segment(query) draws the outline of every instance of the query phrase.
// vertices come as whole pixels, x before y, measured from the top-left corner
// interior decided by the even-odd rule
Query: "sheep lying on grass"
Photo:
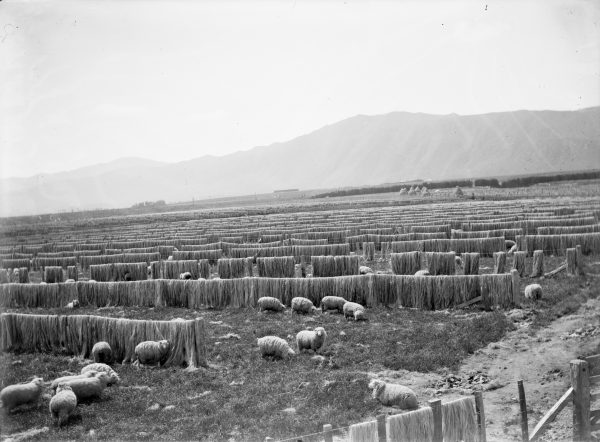
[[[343,310],[344,316],[347,320],[350,318],[354,318],[355,321],[364,320],[368,319],[366,314],[365,307],[360,304],[352,302],[346,302],[343,306]]]
[[[71,381],[79,379],[84,379],[93,377],[99,372],[95,371],[88,371],[88,372],[80,374],[71,375],[65,376],[60,377],[52,381],[50,388],[54,390],[61,384],[65,384]]]
[[[377,400],[383,405],[388,406],[396,406],[402,409],[414,409],[418,408],[418,403],[416,393],[409,388],[398,384],[387,383],[381,380],[376,379],[372,379],[369,384],[369,388],[373,390],[372,397]]]
[[[102,393],[107,386],[110,380],[108,375],[103,372],[89,372],[85,374],[93,373],[93,376],[85,378],[77,378],[67,381],[61,382],[61,384],[69,386],[75,394],[78,402],[88,399],[99,398],[101,397]]]
[[[326,296],[322,298],[320,306],[323,312],[330,310],[335,310],[339,312],[339,313],[343,313],[343,306],[347,302],[343,297],[335,296]]]
[[[189,272],[184,272],[179,275],[179,279],[182,280],[189,280],[193,279],[192,274]]]
[[[49,409],[52,416],[56,421],[57,425],[60,426],[67,422],[77,405],[77,397],[71,388],[68,385],[60,383],[57,388],[56,393],[50,400]]]
[[[104,341],[100,341],[95,343],[92,349],[91,355],[94,362],[99,363],[103,363],[108,364],[112,362],[112,350],[108,342]]]
[[[292,313],[305,314],[315,313],[318,310],[308,298],[300,297],[293,297],[291,303]]]
[[[542,297],[542,287],[538,284],[530,284],[525,287],[525,289],[524,294],[526,299],[535,300],[541,299]]]
[[[0,401],[3,407],[6,411],[10,411],[21,405],[33,403],[37,402],[41,395],[43,388],[43,378],[36,377],[29,382],[25,383],[10,385],[0,391]]]
[[[70,309],[74,309],[79,308],[80,305],[78,300],[76,299],[73,300],[65,306],[65,308]]]
[[[373,268],[371,268],[367,266],[360,266],[359,268],[359,272],[361,275],[372,274],[374,273],[372,269]]]
[[[286,307],[277,298],[271,297],[262,297],[258,299],[257,303],[260,311],[264,311],[264,310],[277,312],[284,311]]]
[[[71,278],[69,279],[68,279],[64,282],[67,283],[73,283],[77,282],[73,279]]]
[[[138,344],[135,348],[134,352],[138,363],[146,365],[160,365],[167,357],[170,351],[170,343],[166,340],[159,341],[145,341]]]
[[[257,339],[257,343],[260,350],[263,358],[267,356],[273,356],[285,360],[296,354],[293,350],[285,340],[276,336],[265,336]]]
[[[109,381],[108,386],[119,383],[120,382],[120,378],[116,372],[108,365],[103,363],[94,363],[86,365],[82,368],[81,373],[82,374],[90,372],[102,372],[106,373],[109,377]]]
[[[305,349],[312,350],[316,353],[324,345],[327,335],[326,330],[322,327],[318,327],[313,330],[304,330],[299,332],[296,336],[296,340],[298,351],[300,352]]]

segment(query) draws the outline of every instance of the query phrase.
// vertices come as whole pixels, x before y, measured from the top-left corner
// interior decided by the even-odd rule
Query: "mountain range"
[[[141,201],[165,200],[171,202],[204,198],[265,193],[288,188],[311,189],[380,184],[418,179],[435,180],[600,169],[600,107],[571,111],[517,111],[464,116],[398,112],[373,116],[360,115],[329,125],[297,138],[223,156],[205,156],[177,163],[164,163],[138,158],[124,158],[71,171],[23,178],[8,178],[0,180],[0,205],[3,216],[44,213],[68,210],[126,207]]]

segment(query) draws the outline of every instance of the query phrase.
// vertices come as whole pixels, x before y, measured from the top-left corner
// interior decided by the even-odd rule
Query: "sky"
[[[46,1],[3,0],[0,9],[0,178],[47,174],[132,156],[167,162],[176,162],[207,155],[222,155],[293,138],[358,114],[375,115],[398,111],[464,115],[525,109],[572,110],[600,105],[600,1],[568,0],[326,1],[278,1],[106,0]]]

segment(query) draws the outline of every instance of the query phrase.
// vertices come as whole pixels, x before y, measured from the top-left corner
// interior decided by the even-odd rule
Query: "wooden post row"
[[[440,399],[434,400],[429,400],[429,405],[431,408],[433,413],[434,429],[433,435],[432,442],[443,442],[442,421],[442,403]]]

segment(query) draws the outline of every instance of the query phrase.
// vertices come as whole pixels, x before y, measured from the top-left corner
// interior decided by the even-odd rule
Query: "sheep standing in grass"
[[[193,279],[192,276],[193,275],[189,272],[184,272],[179,275],[179,279],[182,280],[189,280]]]
[[[68,385],[60,383],[57,388],[56,393],[50,400],[49,409],[52,416],[56,421],[58,426],[61,426],[68,421],[69,418],[77,406],[77,397],[71,388]]]
[[[10,385],[0,391],[0,401],[3,407],[6,411],[10,411],[15,408],[21,405],[37,402],[41,395],[43,388],[43,378],[34,377],[30,382],[18,384]]]
[[[355,321],[363,320],[367,320],[366,312],[365,307],[360,304],[352,302],[346,302],[343,306],[343,310],[344,316],[347,320],[350,318],[354,318]]]
[[[65,306],[65,308],[70,309],[74,309],[79,308],[79,301],[76,299],[73,300]]]
[[[524,294],[526,299],[535,300],[541,299],[542,297],[542,287],[538,284],[530,284],[525,287],[525,289]]]
[[[162,340],[160,341],[145,341],[138,344],[135,348],[134,352],[139,363],[147,365],[154,365],[161,364],[167,357],[170,351],[170,343],[166,340]]]
[[[339,313],[343,313],[343,306],[347,302],[343,297],[333,296],[326,296],[322,298],[320,306],[323,312],[330,310],[335,310],[339,312]]]
[[[359,272],[361,275],[372,274],[374,273],[372,269],[373,268],[371,268],[367,266],[360,266],[359,268]]]
[[[292,313],[305,314],[315,313],[318,310],[308,298],[300,297],[293,297],[291,303]]]
[[[383,405],[388,406],[396,406],[402,409],[414,409],[418,408],[418,402],[416,394],[413,390],[405,386],[397,384],[387,383],[381,380],[376,379],[372,379],[369,384],[369,388],[373,390],[372,397],[377,400]]]
[[[298,351],[300,352],[304,349],[312,350],[316,353],[324,345],[327,335],[326,330],[322,327],[318,327],[313,330],[304,330],[299,332],[296,336],[296,340]]]
[[[116,372],[108,365],[103,363],[93,363],[87,365],[82,368],[81,373],[82,374],[90,372],[105,372],[109,377],[109,381],[108,386],[119,383],[120,382],[120,378]]]
[[[61,384],[69,386],[76,395],[78,402],[82,400],[96,398],[100,398],[104,390],[110,381],[109,376],[103,372],[96,372],[90,377],[77,378],[67,381],[61,382]]]
[[[284,311],[286,307],[276,298],[272,297],[262,297],[258,299],[257,303],[260,311],[266,310],[271,311],[279,312]]]
[[[92,359],[97,363],[103,363],[108,364],[112,362],[112,350],[109,343],[105,341],[101,341],[96,343],[95,343],[92,349]]]
[[[285,340],[276,336],[266,336],[257,339],[257,343],[259,348],[261,352],[262,357],[271,356],[283,359],[287,359],[296,354]]]

